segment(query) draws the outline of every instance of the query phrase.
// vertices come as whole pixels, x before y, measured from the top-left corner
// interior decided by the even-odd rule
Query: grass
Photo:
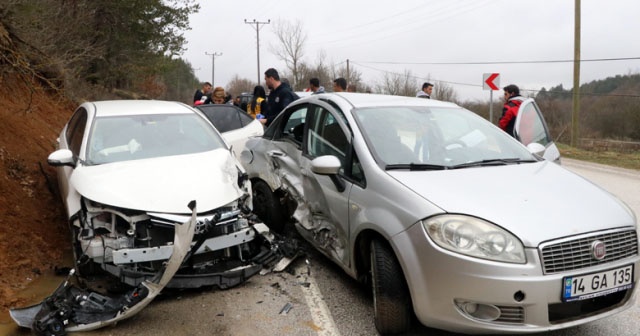
[[[562,157],[602,164],[624,168],[631,169],[640,170],[640,152],[625,153],[610,151],[590,151],[569,146],[565,144],[556,143],[558,147]]]

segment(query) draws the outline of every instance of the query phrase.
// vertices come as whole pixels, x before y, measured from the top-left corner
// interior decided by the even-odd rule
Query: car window
[[[248,123],[243,124],[240,114],[245,114],[240,110],[234,106],[220,105],[211,105],[200,107],[199,108],[215,126],[218,131],[222,133],[241,128]]]
[[[551,140],[548,134],[543,121],[542,116],[536,105],[531,101],[530,101],[523,104],[519,109],[518,124],[516,127],[516,138],[525,145],[535,142],[546,146]]]
[[[313,116],[313,121],[308,131],[307,140],[307,150],[309,155],[313,158],[325,155],[334,155],[341,161],[343,170],[347,161],[347,152],[349,147],[349,143],[346,135],[340,126],[334,115],[322,107],[318,106],[315,110]]]
[[[207,122],[200,116],[195,114],[155,115],[139,115],[96,118],[88,142],[88,152],[87,163],[92,164],[97,164],[157,157],[197,153],[226,147],[223,140]]]
[[[248,125],[255,120],[245,112],[240,110],[237,110],[238,114],[242,127],[244,127]]]
[[[87,119],[87,111],[83,108],[79,108],[74,114],[69,122],[65,133],[67,144],[74,155],[74,156],[78,156],[81,148],[84,135],[86,127]]]
[[[303,133],[306,120],[307,112],[307,106],[303,105],[295,110],[288,116],[286,120],[283,120],[282,125],[280,132],[279,138],[284,139],[289,139],[301,145],[303,138]]]
[[[396,106],[355,109],[354,114],[371,152],[378,163],[384,166],[398,164],[422,163],[449,166],[470,162],[508,158],[532,159],[532,155],[505,132],[495,127],[473,112],[460,108],[414,106],[416,107]]]

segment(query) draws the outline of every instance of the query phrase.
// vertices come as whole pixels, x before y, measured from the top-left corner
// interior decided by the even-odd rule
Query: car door
[[[533,99],[529,98],[523,101],[519,108],[514,127],[515,138],[526,146],[532,143],[537,143],[544,146],[545,148],[541,155],[546,159],[560,164],[560,153],[556,145],[553,141],[545,121],[539,108]]]
[[[303,154],[300,167],[304,195],[312,215],[310,229],[315,245],[342,265],[349,266],[349,259],[348,246],[350,237],[349,222],[349,195],[354,182],[351,178],[355,159],[352,153],[351,135],[344,116],[341,111],[319,100],[313,107],[307,121],[307,127],[304,134]],[[341,165],[338,177],[344,185],[339,188],[334,181],[335,177],[317,174],[312,171],[312,160],[327,155],[331,155],[337,157]]]
[[[88,118],[89,120],[88,111],[82,107],[75,111],[73,115],[62,132],[58,140],[60,149],[69,149],[76,160],[85,158],[81,152],[86,131],[89,126]],[[70,184],[70,179],[75,167],[65,166],[56,167],[58,176],[58,180],[61,196],[69,217],[76,213],[79,209],[79,197],[76,192]]]

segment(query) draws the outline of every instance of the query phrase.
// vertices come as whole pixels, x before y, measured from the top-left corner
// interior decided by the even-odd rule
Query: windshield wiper
[[[412,171],[431,170],[445,170],[450,168],[447,166],[430,164],[414,163],[407,164],[390,164],[385,166],[385,170],[408,170]]]
[[[487,159],[479,161],[464,163],[448,167],[451,169],[467,168],[471,167],[488,166],[494,166],[514,164],[527,163],[538,162],[537,160],[533,159],[506,158],[499,159]]]

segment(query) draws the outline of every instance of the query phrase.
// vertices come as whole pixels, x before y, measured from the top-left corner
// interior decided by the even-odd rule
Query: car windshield
[[[87,145],[87,164],[92,165],[123,161],[203,152],[225,147],[224,142],[207,121],[195,114],[183,114],[137,115],[98,117],[94,121]]]
[[[417,106],[388,107],[356,108],[353,113],[373,155],[380,165],[388,169],[433,170],[522,163],[536,161],[535,157],[524,147],[509,135],[474,113],[459,107],[435,107]]]

